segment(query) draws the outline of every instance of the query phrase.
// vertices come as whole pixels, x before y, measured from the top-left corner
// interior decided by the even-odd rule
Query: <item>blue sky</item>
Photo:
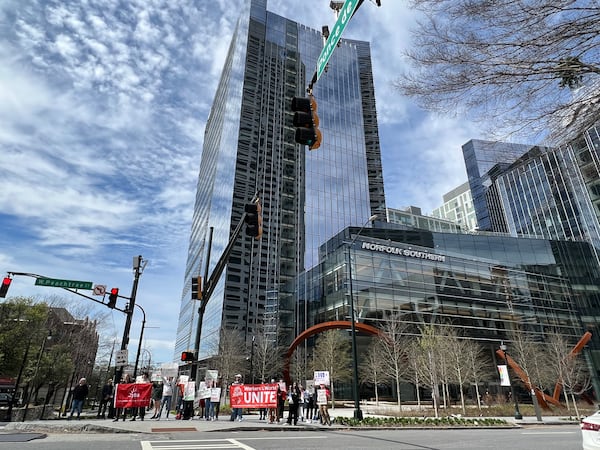
[[[1,0],[0,13],[0,272],[29,272],[54,278],[89,281],[119,288],[122,295],[130,295],[133,278],[132,258],[140,254],[149,262],[140,280],[137,300],[147,313],[143,346],[151,352],[153,361],[170,361],[172,357],[204,129],[241,0],[27,0]],[[406,65],[401,51],[410,43],[409,29],[416,19],[403,2],[384,0],[381,8],[366,0],[348,26],[343,37],[371,41],[386,195],[389,207],[421,206],[426,213],[441,204],[442,195],[467,180],[460,146],[471,138],[480,138],[476,128],[463,120],[424,113],[391,86],[393,81]],[[59,289],[36,287],[32,278],[16,277],[8,296],[62,296],[103,316],[102,333],[121,339],[124,316]],[[305,2],[270,0],[267,9],[317,29],[336,22],[328,0],[312,0],[308,10]],[[136,308],[130,339],[130,360],[135,359],[142,316]]]

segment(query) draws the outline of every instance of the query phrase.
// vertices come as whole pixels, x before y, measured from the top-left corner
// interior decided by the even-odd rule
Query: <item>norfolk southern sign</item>
[[[385,253],[398,255],[415,258],[428,260],[441,262],[445,262],[445,255],[441,255],[432,253],[425,251],[420,250],[416,250],[409,248],[403,248],[366,242],[362,242],[361,248],[363,249]]]
[[[56,287],[72,289],[77,289],[92,290],[93,282],[82,281],[66,280],[47,278],[37,278],[34,284],[39,286]]]

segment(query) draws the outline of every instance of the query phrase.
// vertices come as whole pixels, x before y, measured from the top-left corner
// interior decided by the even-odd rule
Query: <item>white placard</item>
[[[211,402],[219,402],[220,400],[221,392],[221,388],[213,388],[209,391],[211,391],[210,398]]]
[[[326,386],[329,386],[330,384],[329,371],[314,371],[314,376],[315,386],[318,386],[322,384]]]

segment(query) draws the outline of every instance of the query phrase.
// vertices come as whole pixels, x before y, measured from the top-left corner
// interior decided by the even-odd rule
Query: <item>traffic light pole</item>
[[[142,263],[142,256],[138,255],[134,261],[134,278],[130,300],[125,311],[127,315],[121,346],[121,351],[126,350],[129,342],[129,336],[136,298],[139,278],[143,270]],[[115,376],[114,383],[115,385],[120,382],[123,370],[123,366],[119,366],[119,368],[115,367]]]

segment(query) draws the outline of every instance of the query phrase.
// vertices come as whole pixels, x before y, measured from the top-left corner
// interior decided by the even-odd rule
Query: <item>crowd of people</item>
[[[228,389],[221,389],[222,379],[208,379],[202,382],[204,392],[212,393],[198,399],[195,382],[191,385],[193,390],[188,392],[189,383],[186,378],[181,378],[176,381],[173,376],[150,379],[148,373],[144,373],[135,380],[128,374],[124,374],[121,380],[122,384],[140,383],[152,385],[147,405],[133,408],[115,408],[116,386],[110,378],[102,387],[97,415],[98,419],[126,420],[129,415],[131,421],[144,420],[148,411],[153,413],[150,419],[159,420],[164,417],[168,421],[170,413],[175,410],[175,419],[189,420],[195,417],[206,420],[218,420],[221,402],[227,398]],[[300,383],[294,382],[289,386],[282,380],[271,379],[271,384],[277,384],[276,405],[268,408],[258,408],[259,420],[266,420],[271,424],[297,425],[298,421],[310,422],[317,421],[325,425],[331,425],[328,409],[330,394],[329,388],[322,384],[317,387],[303,387]],[[90,391],[85,378],[81,378],[70,394],[72,399],[69,420],[76,414],[80,418],[84,402]],[[243,409],[233,407],[229,419],[233,421],[243,421]],[[243,385],[242,374],[236,374],[230,386]],[[287,418],[283,419],[287,403]],[[172,403],[175,396],[176,404]]]

